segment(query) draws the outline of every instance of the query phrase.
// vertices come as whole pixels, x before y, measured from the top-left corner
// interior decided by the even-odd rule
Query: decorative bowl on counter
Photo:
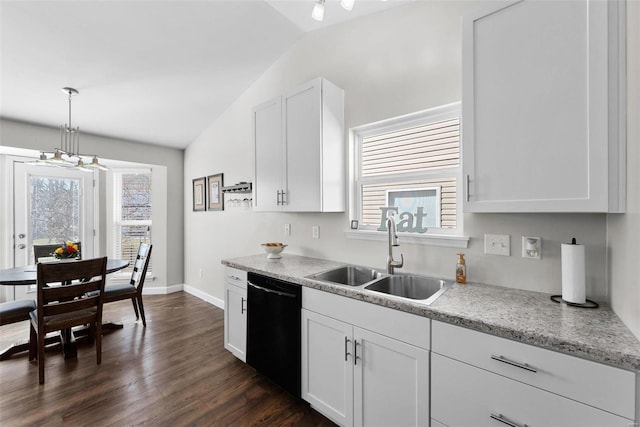
[[[282,258],[280,254],[284,249],[287,245],[277,242],[274,242],[270,243],[264,243],[261,245],[268,254],[267,258],[270,259],[277,259]]]

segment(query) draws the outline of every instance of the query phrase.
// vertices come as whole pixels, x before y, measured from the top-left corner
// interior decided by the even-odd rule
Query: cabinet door
[[[613,100],[608,88],[608,6],[606,1],[555,1],[525,0],[504,4],[463,18],[463,130],[464,170],[466,181],[465,212],[606,212],[609,208],[609,170],[609,105]]]
[[[450,427],[462,426],[493,427],[512,425],[580,427],[597,426],[626,426],[633,425],[632,421],[555,394],[533,387],[440,355],[431,353],[432,369],[431,386],[432,394],[431,409],[433,418],[441,423]]]
[[[354,327],[355,352],[354,389],[354,426],[429,426],[429,352],[402,342],[365,330]]]
[[[341,425],[351,426],[353,422],[353,383],[352,326],[347,324],[307,310],[302,310],[302,397],[321,413]]]
[[[322,137],[321,90],[321,80],[317,79],[284,95],[283,100],[285,120],[286,170],[286,181],[287,185],[286,194],[285,210],[296,211],[322,211],[321,198],[321,161],[322,157],[321,148]]]
[[[281,98],[279,97],[273,100],[254,108],[253,113],[254,159],[255,163],[254,196],[253,202],[256,210],[261,211],[270,211],[281,210],[281,197],[279,192],[284,191],[283,176],[285,167],[282,140],[282,115]]]
[[[227,284],[225,288],[225,311],[224,315],[225,319],[224,328],[224,347],[238,358],[246,363],[246,346],[247,324],[246,311],[247,297],[246,290]]]

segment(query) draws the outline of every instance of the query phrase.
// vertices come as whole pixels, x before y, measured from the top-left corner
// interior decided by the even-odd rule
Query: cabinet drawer
[[[303,308],[346,322],[351,324],[428,350],[430,346],[430,319],[412,314],[326,292],[304,287],[302,301]]]
[[[432,351],[437,353],[487,370],[582,402],[631,419],[635,418],[635,374],[632,372],[525,344],[440,322],[434,321],[432,325]]]
[[[449,358],[432,353],[432,397],[431,404],[432,418],[449,427],[460,426],[491,426],[496,427],[510,425],[581,427],[626,426],[633,425],[632,421],[618,416],[492,373]]]
[[[247,286],[247,272],[245,271],[230,267],[225,267],[225,282],[241,288],[246,290]]]

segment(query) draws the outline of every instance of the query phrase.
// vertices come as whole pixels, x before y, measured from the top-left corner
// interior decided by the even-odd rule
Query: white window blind
[[[460,151],[460,133],[459,119],[455,118],[431,124],[363,138],[362,143],[362,177],[424,171],[459,166]]]
[[[151,171],[146,169],[113,171],[114,197],[113,203],[114,209],[113,215],[114,221],[114,240],[113,245],[115,258],[130,260],[130,266],[123,273],[131,274],[140,242],[151,244],[152,214],[151,191]],[[147,273],[152,273],[152,261],[150,261]]]
[[[458,192],[461,171],[460,154],[460,104],[451,105],[365,126],[354,130],[356,145],[356,166],[355,183],[357,194],[357,211],[361,230],[377,230],[381,225],[382,207],[397,206],[400,212],[410,212],[415,216],[419,206],[427,216],[421,223],[428,226],[428,233],[462,233],[458,228],[461,209]],[[404,193],[403,197],[393,196]]]

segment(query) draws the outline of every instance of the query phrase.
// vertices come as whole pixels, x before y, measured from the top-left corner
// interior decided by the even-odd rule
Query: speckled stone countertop
[[[455,284],[430,305],[359,288],[332,284],[306,278],[308,276],[347,264],[289,254],[283,254],[280,260],[268,260],[265,254],[222,260],[223,265],[265,275],[309,287],[384,306],[506,338],[630,370],[640,370],[640,343],[612,310],[603,304],[598,309],[582,309],[552,302],[548,294],[474,283],[463,285]]]

